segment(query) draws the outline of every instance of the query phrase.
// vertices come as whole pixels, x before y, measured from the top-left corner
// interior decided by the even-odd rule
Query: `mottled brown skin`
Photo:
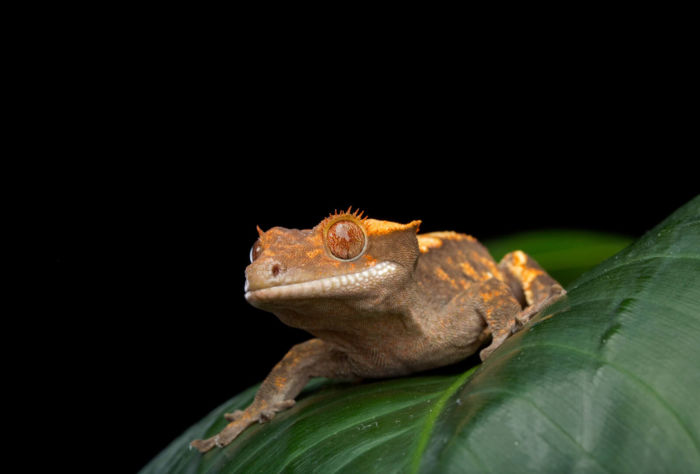
[[[418,235],[419,220],[404,224],[367,219],[349,211],[344,213],[335,213],[310,230],[275,228],[262,232],[251,253],[252,264],[246,268],[246,298],[252,305],[271,312],[288,325],[304,329],[317,337],[293,347],[264,380],[251,405],[244,410],[225,415],[230,422],[219,434],[209,439],[192,441],[191,445],[202,452],[227,445],[252,423],[269,421],[277,412],[292,406],[296,397],[311,377],[350,378],[370,378],[400,376],[457,362],[480,350],[481,360],[485,359],[535,314],[566,292],[536,262],[521,251],[510,252],[497,264],[485,248],[471,236],[452,232],[438,232]]]

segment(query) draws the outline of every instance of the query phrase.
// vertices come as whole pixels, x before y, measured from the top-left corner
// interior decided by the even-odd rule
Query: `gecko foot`
[[[195,440],[190,443],[191,447],[198,449],[201,453],[205,453],[215,447],[223,447],[231,443],[242,431],[255,422],[265,423],[274,417],[277,412],[288,409],[296,403],[293,399],[289,399],[270,403],[255,403],[245,410],[237,410],[231,413],[224,414],[224,418],[230,422],[221,432],[214,436],[203,440]]]
[[[190,443],[190,447],[192,447],[203,453],[207,452],[211,449],[216,445],[214,437],[203,440],[202,439],[194,440]]]
[[[480,359],[483,361],[487,359],[493,351],[494,351],[503,344],[508,337],[515,331],[516,324],[513,320],[509,328],[505,328],[500,334],[494,336],[490,345],[480,351]]]
[[[216,435],[207,439],[201,440],[195,440],[190,443],[190,446],[195,448],[202,453],[205,453],[215,447],[223,447],[231,443],[246,427],[250,425],[250,422],[246,420],[240,420],[228,424],[223,430]]]
[[[542,301],[536,304],[530,306],[522,310],[508,326],[492,337],[492,341],[490,345],[480,351],[480,357],[483,362],[490,354],[503,344],[510,336],[520,330],[537,314],[543,309],[565,295],[566,291],[558,285],[552,290],[552,294]]]
[[[540,302],[527,307],[518,314],[516,318],[520,325],[523,326],[529,322],[531,318],[555,301],[564,296],[566,292],[563,288],[558,285],[556,285],[549,296]]]

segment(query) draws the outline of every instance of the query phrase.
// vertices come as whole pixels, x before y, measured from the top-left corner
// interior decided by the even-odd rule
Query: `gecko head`
[[[322,299],[347,301],[351,299],[376,299],[405,282],[413,272],[419,252],[416,234],[421,221],[413,221],[407,224],[363,218],[361,212],[348,210],[344,212],[335,212],[311,229],[303,230],[274,227],[265,232],[258,228],[259,238],[251,249],[251,263],[246,269],[245,297],[251,305],[268,310],[283,307],[294,307]]]

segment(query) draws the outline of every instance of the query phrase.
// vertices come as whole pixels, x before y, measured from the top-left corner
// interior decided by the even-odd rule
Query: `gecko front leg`
[[[343,377],[351,374],[348,362],[344,354],[334,349],[328,344],[319,339],[312,339],[293,347],[272,370],[262,383],[252,403],[243,411],[239,410],[224,417],[231,422],[218,434],[207,439],[191,441],[191,446],[204,453],[216,446],[221,447],[228,445],[246,428],[256,422],[266,422],[273,418],[276,413],[294,405],[294,399],[301,391],[311,377]]]

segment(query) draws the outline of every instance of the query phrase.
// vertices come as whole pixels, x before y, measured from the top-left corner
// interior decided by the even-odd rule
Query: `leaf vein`
[[[584,356],[610,367],[631,380],[646,391],[671,415],[686,434],[696,449],[700,454],[700,444],[689,428],[685,424],[680,416],[666,400],[652,387],[631,372],[593,353],[581,350],[572,346],[547,342],[538,342],[536,343],[524,344],[510,351],[508,351],[500,355],[501,358],[508,354],[520,351],[527,348],[550,347],[567,351]]]
[[[554,427],[570,440],[570,442],[574,445],[583,453],[592,460],[603,470],[609,472],[611,471],[600,464],[593,454],[588,451],[568,432],[535,403],[532,399],[521,394],[510,390],[499,388],[486,388],[488,389],[477,390],[467,394],[465,398],[469,398],[475,395],[490,393],[503,393],[515,398],[522,400],[530,405],[545,419]]]

